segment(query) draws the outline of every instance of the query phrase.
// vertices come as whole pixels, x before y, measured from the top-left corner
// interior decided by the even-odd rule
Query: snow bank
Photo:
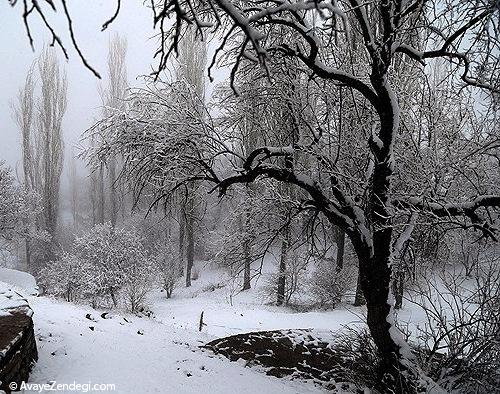
[[[38,287],[35,278],[29,273],[7,268],[0,268],[0,282],[4,282],[14,288],[21,293],[27,295],[38,295]]]

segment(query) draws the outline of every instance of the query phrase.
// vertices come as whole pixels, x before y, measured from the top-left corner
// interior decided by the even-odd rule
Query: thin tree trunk
[[[394,308],[397,309],[401,309],[402,307],[404,288],[405,275],[403,270],[402,270],[399,266],[393,276],[392,287],[392,289],[395,300]]]
[[[105,202],[104,179],[104,170],[102,164],[101,166],[98,175],[98,197],[97,195],[98,202],[98,223],[100,223],[101,224],[105,222]]]
[[[31,272],[31,250],[30,239],[27,237],[25,241],[25,251],[26,257],[25,255],[26,261],[26,272]]]
[[[242,290],[249,290],[251,287],[251,279],[250,281],[251,275],[250,276],[251,268],[251,263],[250,248],[249,241],[247,240],[243,243],[245,259],[244,266],[244,275],[243,286]]]
[[[280,306],[284,304],[285,300],[286,278],[286,273],[288,257],[289,250],[290,228],[289,223],[284,229],[284,235],[282,243],[278,275],[277,292],[277,305]]]
[[[251,269],[251,259],[250,234],[251,228],[250,221],[250,217],[251,213],[248,204],[251,194],[250,185],[248,185],[246,189],[246,193],[247,199],[245,213],[245,222],[243,230],[245,234],[245,240],[243,244],[244,254],[244,273],[243,286],[242,291],[251,289],[251,281],[250,277]]]
[[[117,306],[117,300],[114,292],[111,288],[110,290],[110,294],[113,304],[116,309]]]
[[[193,222],[193,218],[190,217],[187,222],[186,230],[187,234],[187,249],[186,258],[187,262],[186,269],[186,287],[191,287],[191,276],[194,259],[194,239]]]
[[[186,258],[187,262],[186,269],[186,287],[191,287],[191,276],[194,259],[194,218],[195,220],[194,211],[194,202],[193,200],[194,196],[188,194],[188,210],[186,220],[186,233],[187,243]]]
[[[343,267],[344,263],[345,240],[345,231],[337,227],[336,232],[336,241],[337,247],[336,264],[336,268],[337,272],[341,271]]]
[[[116,226],[118,210],[117,199],[117,195],[115,183],[116,179],[116,162],[115,158],[111,158],[109,164],[109,182],[110,192],[109,196],[110,202],[110,221],[112,226],[114,227]]]
[[[185,203],[183,203],[180,208],[179,223],[179,275],[180,277],[184,276],[184,271],[185,241],[185,226],[186,220],[185,216],[186,214],[186,210]]]

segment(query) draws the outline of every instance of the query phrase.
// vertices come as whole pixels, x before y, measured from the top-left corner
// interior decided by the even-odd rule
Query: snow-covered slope
[[[332,311],[321,311],[297,312],[289,308],[265,304],[261,293],[263,281],[252,282],[253,288],[233,295],[230,303],[229,298],[230,286],[224,272],[209,266],[204,266],[198,262],[198,268],[200,272],[200,278],[192,283],[192,288],[180,287],[174,290],[173,299],[166,299],[164,293],[157,291],[151,295],[150,306],[157,319],[166,324],[191,330],[198,330],[201,312],[204,312],[204,322],[203,331],[209,334],[213,338],[253,331],[283,329],[301,329],[310,328],[335,331],[346,325],[352,326],[365,323],[365,309],[346,305],[339,305],[337,309]]]
[[[281,329],[312,329],[336,331],[346,326],[364,325],[366,309],[342,304],[332,311],[297,312],[289,308],[267,305],[262,302],[261,282],[253,283],[253,289],[236,294],[223,270],[197,262],[196,269],[201,273],[191,288],[184,288],[181,283],[169,300],[162,291],[154,290],[149,298],[149,306],[155,318],[140,317],[114,311],[102,316],[105,311],[97,311],[87,306],[73,304],[47,297],[36,297],[36,282],[31,275],[14,270],[0,269],[0,279],[27,298],[32,309],[39,354],[39,360],[31,375],[31,382],[44,383],[55,380],[60,383],[114,383],[118,393],[236,393],[311,393],[323,390],[310,382],[301,382],[267,376],[256,368],[245,368],[243,363],[235,363],[198,347],[216,338],[253,331]],[[411,308],[400,311],[400,317],[414,325],[423,319],[421,311],[410,304]],[[204,315],[202,332],[198,331],[202,311]]]
[[[31,299],[34,317],[40,357],[31,377],[32,382],[44,383],[52,379],[62,383],[76,382],[111,383],[116,385],[116,391],[120,393],[271,393],[314,393],[320,390],[312,385],[269,377],[254,370],[199,349],[199,345],[206,343],[207,336],[186,328],[174,327],[151,319],[111,314],[105,320],[94,310],[43,297]],[[93,321],[86,318],[87,313],[91,314]]]
[[[214,332],[199,332],[193,326],[176,322],[173,315],[160,312],[157,318],[142,318],[125,314],[112,313],[102,316],[103,311],[97,311],[89,307],[76,305],[46,297],[28,296],[34,287],[23,273],[15,273],[10,271],[3,279],[13,278],[19,288],[22,284],[28,291],[23,292],[34,312],[33,316],[39,354],[39,359],[31,374],[30,382],[43,384],[54,380],[58,383],[113,383],[118,393],[261,393],[318,393],[322,390],[312,384],[267,376],[253,368],[245,368],[243,364],[231,362],[198,347],[214,337]],[[178,320],[187,320],[191,313],[195,317],[199,308],[199,299],[189,298],[188,302],[190,312]],[[162,300],[159,310],[166,311],[170,303],[174,311],[183,308],[182,301]],[[227,309],[223,316],[232,317]]]

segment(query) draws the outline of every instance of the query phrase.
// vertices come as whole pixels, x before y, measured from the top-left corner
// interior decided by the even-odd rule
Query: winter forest
[[[0,146],[0,393],[58,391],[62,392],[175,393],[500,393],[500,5],[497,0],[217,0],[88,1],[80,4],[64,0],[9,0],[0,6],[6,20],[2,56],[2,92]]]

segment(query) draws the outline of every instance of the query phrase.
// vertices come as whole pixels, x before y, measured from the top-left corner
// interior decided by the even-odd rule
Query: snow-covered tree
[[[9,167],[2,161],[0,161],[0,239],[7,242],[12,240],[34,236],[33,227],[36,215],[39,211],[39,206],[40,202],[36,195],[29,191],[21,185],[16,184],[15,180]]]
[[[47,263],[47,265],[41,269],[39,276],[39,282],[45,291],[56,296],[62,296],[67,302],[74,302],[84,298],[84,294],[89,294],[88,289],[93,280],[94,272],[93,268],[88,261],[79,259],[76,255],[64,252],[60,258]]]
[[[187,25],[197,27],[200,37],[214,29],[223,35],[215,55],[234,61],[230,79],[237,80],[239,67],[248,60],[268,66],[270,59],[281,56],[297,60],[312,80],[339,85],[349,90],[358,103],[363,104],[370,120],[360,131],[363,137],[355,142],[371,165],[358,164],[359,176],[354,178],[337,166],[329,134],[324,132],[321,122],[312,120],[299,140],[281,145],[265,144],[242,156],[235,146],[231,133],[218,132],[202,134],[211,127],[196,128],[191,125],[210,124],[205,117],[189,117],[176,112],[162,125],[183,121],[182,133],[144,135],[144,125],[138,125],[148,110],[140,111],[136,119],[135,138],[131,138],[131,127],[119,138],[118,149],[132,156],[132,140],[158,153],[152,161],[157,175],[157,163],[166,164],[167,171],[162,171],[164,196],[168,196],[167,186],[202,180],[209,182],[224,196],[234,184],[252,182],[263,176],[302,190],[304,206],[321,214],[333,225],[340,227],[351,241],[359,261],[361,287],[367,303],[367,323],[381,358],[378,389],[385,392],[417,392],[424,380],[415,378],[418,371],[406,356],[405,344],[397,335],[389,299],[392,264],[415,227],[411,220],[415,213],[436,220],[453,222],[462,227],[473,227],[485,237],[494,238],[500,195],[497,184],[489,184],[483,189],[463,188],[459,194],[442,185],[439,189],[396,190],[396,178],[406,171],[395,151],[406,133],[405,112],[412,110],[402,105],[405,92],[398,89],[397,61],[409,62],[416,71],[441,58],[453,65],[446,77],[457,94],[467,92],[470,86],[499,94],[498,54],[498,3],[490,0],[471,2],[452,0],[442,2],[386,0],[373,2],[341,1],[254,2],[181,0],[182,1],[152,3],[156,23],[160,30],[159,69],[166,68],[170,53],[176,53]],[[310,156],[309,164],[322,170],[314,174],[286,165],[297,153]],[[486,138],[480,138],[477,149],[470,151],[494,174],[496,163],[485,159],[483,153],[493,149]],[[164,29],[164,20],[173,14],[177,16],[170,31]],[[151,115],[146,123],[148,132],[155,130],[155,117]],[[466,173],[462,172],[454,184],[466,184]],[[491,134],[493,140],[498,139],[498,123]],[[461,138],[471,141],[473,133],[464,133]],[[426,174],[427,182],[432,183],[434,174]],[[404,148],[419,150],[423,147],[409,145]],[[187,149],[178,150],[181,140]],[[496,106],[497,95],[490,99]],[[148,111],[158,110],[154,105]],[[408,173],[402,179],[411,179]]]
[[[89,231],[75,240],[73,252],[79,260],[88,264],[92,274],[92,279],[85,288],[85,295],[88,299],[93,296],[110,296],[114,306],[118,306],[120,291],[131,311],[135,312],[143,301],[145,296],[152,288],[152,276],[155,272],[139,237],[134,231],[121,228],[115,228],[108,222],[94,227]]]
[[[52,238],[51,243],[55,242],[56,233],[58,224],[60,181],[63,164],[63,156],[62,121],[66,110],[67,100],[67,82],[65,74],[60,68],[53,48],[46,46],[36,62],[39,78],[40,95],[36,98],[36,91],[35,66],[29,70],[24,86],[19,93],[17,102],[14,106],[14,115],[21,134],[24,184],[28,191],[35,192],[40,196],[42,209],[37,219],[37,228],[49,233]],[[45,245],[38,245],[38,260],[43,261],[47,257],[54,257],[54,244]],[[32,251],[27,239],[26,252],[26,257],[29,267]]]

